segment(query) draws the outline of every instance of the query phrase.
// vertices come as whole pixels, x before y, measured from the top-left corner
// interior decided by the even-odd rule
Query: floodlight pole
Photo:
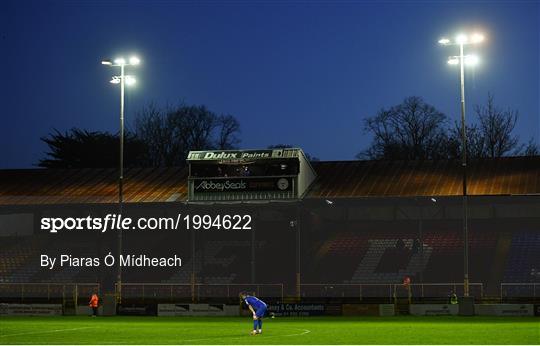
[[[468,227],[467,196],[467,146],[466,131],[465,108],[464,63],[464,43],[460,43],[460,83],[461,105],[461,116],[462,138],[462,168],[463,172],[462,181],[462,193],[463,197],[462,206],[462,212],[464,244],[464,296],[469,298],[469,242]]]
[[[125,92],[125,65],[121,63],[120,92],[120,130],[119,167],[118,193],[119,213],[119,217],[121,217],[123,210],[123,186],[124,164],[124,114]],[[121,304],[122,290],[122,268],[120,264],[120,257],[117,258],[118,263],[117,278],[117,303]],[[118,231],[118,256],[121,256],[123,248],[122,247],[122,226]]]
[[[120,85],[121,95],[120,100],[121,98],[120,105],[120,147],[119,178],[119,187],[118,194],[119,192],[118,198],[120,206],[122,206],[123,200],[123,177],[124,163],[123,165],[124,157],[124,102],[125,92],[124,69],[125,71],[124,65],[121,65],[121,74]]]
[[[103,60],[101,64],[114,67],[120,67],[121,76],[114,76],[110,83],[116,84],[120,82],[120,123],[119,146],[119,168],[118,191],[118,197],[119,213],[118,215],[119,221],[122,215],[124,199],[123,192],[124,164],[124,121],[125,99],[125,85],[126,81],[125,66],[129,65],[131,66],[138,65],[141,61],[136,57],[131,57],[128,64],[123,58],[119,58],[113,61],[109,60]],[[118,265],[117,272],[116,295],[117,303],[121,303],[122,289],[122,269],[120,263],[120,257],[122,253],[122,229],[121,226],[118,230]],[[131,82],[134,83],[135,81],[132,77]]]
[[[443,45],[458,45],[460,50],[459,56],[455,57],[450,57],[449,64],[460,64],[460,87],[461,109],[461,125],[462,147],[462,203],[463,239],[464,248],[463,255],[464,277],[463,281],[464,289],[463,293],[465,297],[469,297],[469,245],[468,222],[468,213],[467,174],[467,146],[465,108],[465,85],[464,70],[465,58],[469,56],[464,56],[464,45],[472,43],[472,44],[482,42],[484,38],[483,35],[476,33],[470,38],[462,34],[455,38],[457,39],[453,42],[447,38],[443,38],[439,40],[439,43]]]
[[[415,198],[415,199],[419,205],[420,209],[420,218],[418,226],[419,233],[420,249],[421,264],[422,268],[419,274],[420,283],[423,284],[424,282],[423,274],[424,270],[424,241],[423,233],[424,211],[424,207],[422,202],[418,203],[419,202],[418,198]]]

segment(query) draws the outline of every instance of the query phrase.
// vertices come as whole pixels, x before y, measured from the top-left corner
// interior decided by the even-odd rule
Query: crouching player
[[[240,298],[245,302],[249,309],[252,313],[253,317],[253,330],[251,333],[252,335],[261,334],[262,332],[262,320],[267,311],[267,307],[266,303],[254,296],[251,296],[246,293],[241,293]]]

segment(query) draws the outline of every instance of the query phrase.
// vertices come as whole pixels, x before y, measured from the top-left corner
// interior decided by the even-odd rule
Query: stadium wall
[[[400,284],[404,275],[410,276],[414,283],[460,283],[462,279],[462,250],[460,197],[437,198],[436,202],[419,198],[373,198],[351,199],[311,199],[293,202],[198,205],[179,203],[147,203],[124,205],[124,215],[134,217],[174,217],[179,214],[217,215],[224,214],[249,214],[253,218],[251,231],[186,230],[126,231],[123,235],[124,250],[129,253],[150,253],[160,256],[182,255],[184,260],[181,268],[132,268],[123,270],[123,282],[137,283],[182,284],[186,290],[147,288],[145,292],[131,291],[124,287],[123,294],[126,300],[152,302],[193,302],[191,278],[195,278],[197,303],[227,303],[236,297],[239,289],[258,289],[269,301],[278,301],[283,297],[296,297],[298,286],[296,273],[300,272],[301,299],[310,302],[325,301],[329,299],[354,300],[362,302],[393,302],[392,285]],[[116,268],[64,268],[51,271],[39,265],[39,254],[43,252],[53,255],[70,252],[75,258],[98,254],[102,257],[115,248],[119,237],[116,232],[68,231],[52,234],[40,229],[39,218],[97,215],[104,216],[118,211],[116,204],[91,204],[87,205],[33,205],[0,207],[1,215],[32,215],[33,235],[12,234],[10,223],[2,223],[2,239],[0,259],[3,283],[99,283],[104,291],[115,291]],[[483,284],[484,295],[498,296],[501,282],[538,283],[540,278],[531,271],[539,267],[538,258],[540,223],[538,196],[470,197],[471,267],[471,280]],[[420,291],[426,287],[413,285],[413,300],[423,298],[445,300],[454,286],[448,285],[442,290]],[[540,293],[537,289],[522,297],[523,302],[529,302]],[[16,302],[18,293],[10,297],[2,296],[2,302]],[[26,291],[23,299],[30,299],[31,291]],[[419,250],[423,250],[424,260],[420,260]],[[47,296],[34,297],[43,301]]]

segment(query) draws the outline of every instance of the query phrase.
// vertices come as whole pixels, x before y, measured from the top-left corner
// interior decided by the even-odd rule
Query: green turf
[[[249,318],[221,317],[198,318],[192,317],[102,317],[94,318],[78,316],[79,317],[0,317],[0,344],[540,344],[540,319],[523,317],[510,318],[462,317],[366,317],[350,318],[346,317],[302,318],[283,317],[264,321],[264,335],[250,336],[249,332],[252,324]]]

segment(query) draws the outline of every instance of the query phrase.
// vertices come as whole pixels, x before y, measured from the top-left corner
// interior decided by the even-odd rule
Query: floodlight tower
[[[134,56],[133,56],[127,61],[122,57],[117,57],[114,61],[108,60],[101,60],[103,65],[114,67],[120,67],[120,76],[113,76],[109,83],[116,84],[120,84],[120,127],[119,164],[118,197],[119,209],[119,217],[121,217],[123,205],[123,188],[124,162],[124,115],[125,93],[125,85],[133,85],[137,82],[133,75],[125,75],[125,66],[135,66],[140,64],[140,59]],[[122,280],[122,272],[119,258],[117,258],[118,265],[117,284],[116,293],[117,302],[121,304]],[[122,255],[122,230],[121,227],[118,231],[118,256]]]
[[[459,56],[450,56],[447,64],[454,65],[460,64],[460,86],[461,108],[461,124],[462,146],[462,159],[463,177],[462,181],[463,195],[463,225],[464,247],[464,296],[469,297],[469,252],[467,202],[467,156],[466,152],[467,148],[465,115],[465,93],[464,76],[465,70],[464,65],[476,65],[480,60],[474,55],[464,55],[464,45],[471,45],[480,43],[485,40],[482,34],[476,33],[472,35],[461,34],[457,35],[454,41],[447,38],[442,38],[438,41],[440,45],[449,46],[459,46]]]

